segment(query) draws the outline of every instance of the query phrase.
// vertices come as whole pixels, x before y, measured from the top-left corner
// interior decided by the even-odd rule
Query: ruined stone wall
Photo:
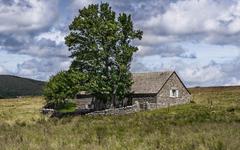
[[[94,116],[99,115],[121,115],[128,114],[140,111],[140,107],[138,102],[137,102],[133,105],[120,108],[111,109],[107,109],[99,111],[95,111],[87,114],[88,115]]]
[[[162,90],[158,93],[157,98],[157,103],[165,105],[174,105],[186,103],[190,102],[191,98],[191,96],[185,88],[175,73],[169,78],[169,79],[166,84],[162,87]],[[170,90],[173,88],[178,90],[178,97],[170,97]]]

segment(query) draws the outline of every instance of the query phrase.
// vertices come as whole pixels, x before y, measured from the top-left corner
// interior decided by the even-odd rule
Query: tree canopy
[[[139,49],[131,43],[136,39],[141,39],[143,32],[139,30],[135,30],[132,21],[131,16],[124,13],[116,14],[109,5],[108,3],[102,3],[100,4],[93,4],[80,10],[78,15],[77,15],[69,26],[70,33],[65,38],[65,42],[71,53],[72,63],[69,70],[74,70],[86,75],[88,82],[85,89],[96,97],[96,99],[104,102],[111,101],[114,107],[116,103],[116,100],[121,101],[129,94],[132,83],[132,78],[130,70],[130,64],[132,59],[133,53]]]
[[[79,10],[79,15],[75,17],[75,18],[69,27],[71,33],[66,38],[66,44],[71,52],[72,61],[71,68],[76,69],[82,72],[88,73],[93,82],[93,83],[89,90],[99,99],[112,100],[114,104],[116,99],[121,100],[129,93],[132,82],[130,68],[130,64],[134,52],[135,52],[139,49],[131,43],[134,39],[142,39],[142,31],[134,29],[131,16],[121,12],[117,17],[116,14],[106,2],[101,4],[94,4]]]

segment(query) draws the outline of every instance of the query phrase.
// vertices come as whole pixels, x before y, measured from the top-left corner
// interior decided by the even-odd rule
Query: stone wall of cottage
[[[148,95],[150,96],[135,97],[133,95],[132,99],[133,103],[137,101],[140,103],[148,102],[151,103],[156,103],[156,96],[152,96]]]
[[[169,105],[173,105],[182,104],[190,102],[191,98],[191,96],[185,88],[183,84],[181,82],[175,73],[169,78],[169,79],[166,84],[162,87],[162,90],[158,93],[157,98],[157,103],[159,103],[161,105],[165,106]],[[178,97],[170,97],[170,90],[172,89],[177,89],[178,91]]]

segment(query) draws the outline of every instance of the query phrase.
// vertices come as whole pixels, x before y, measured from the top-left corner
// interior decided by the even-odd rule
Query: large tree
[[[75,17],[69,27],[70,31],[69,35],[65,38],[66,44],[69,48],[73,61],[70,68],[82,72],[87,73],[91,80],[89,90],[95,95],[98,100],[109,101],[111,100],[115,107],[116,100],[122,100],[128,94],[129,94],[132,83],[130,68],[130,63],[132,59],[133,53],[137,51],[137,47],[132,45],[133,39],[142,39],[142,31],[134,29],[132,20],[130,15],[123,13],[116,16],[116,14],[107,3],[102,3],[100,4],[94,4],[79,10],[79,15]]]

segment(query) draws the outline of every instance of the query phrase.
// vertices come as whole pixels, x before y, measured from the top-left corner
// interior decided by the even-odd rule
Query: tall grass
[[[203,150],[207,149],[212,150],[230,149],[235,150],[240,148],[240,115],[239,94],[240,90],[236,90],[237,92],[226,91],[224,90],[216,92],[212,91],[197,91],[191,90],[193,94],[193,100],[195,103],[151,111],[142,112],[121,116],[86,116],[68,117],[60,119],[54,118],[49,118],[40,114],[39,111],[44,102],[40,97],[23,99],[9,100],[0,102],[1,109],[0,110],[2,116],[0,124],[0,149],[91,149],[101,150],[109,149],[141,149],[146,150],[151,149],[178,150],[185,149],[190,150],[194,149]]]

